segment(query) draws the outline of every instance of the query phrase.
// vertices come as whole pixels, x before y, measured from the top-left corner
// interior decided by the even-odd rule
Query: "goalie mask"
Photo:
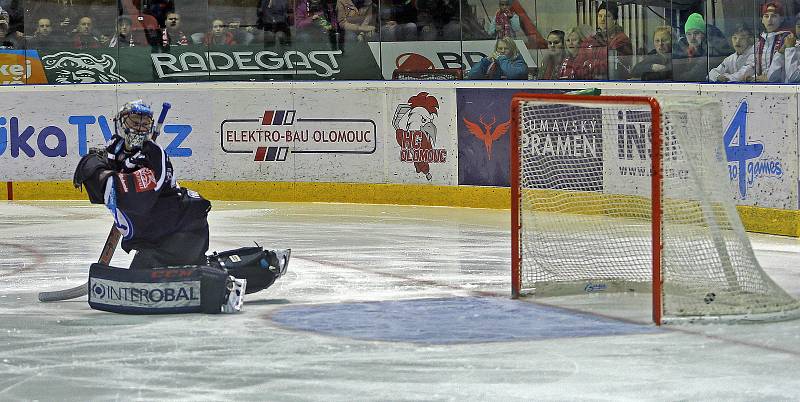
[[[145,104],[140,100],[125,103],[114,118],[116,134],[123,138],[126,150],[131,151],[140,148],[146,139],[148,139],[152,132],[154,122],[152,110],[149,105]]]

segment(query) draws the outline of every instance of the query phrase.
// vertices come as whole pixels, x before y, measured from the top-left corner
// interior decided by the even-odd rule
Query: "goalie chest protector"
[[[226,301],[226,288],[228,276],[223,270],[207,266],[184,266],[134,270],[113,267],[96,263],[90,267],[88,300],[90,307],[94,309],[118,313],[133,314],[196,313],[221,313],[221,307]]]

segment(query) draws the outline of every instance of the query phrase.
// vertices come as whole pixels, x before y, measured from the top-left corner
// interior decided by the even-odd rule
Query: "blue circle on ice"
[[[606,336],[651,333],[661,331],[652,325],[638,324],[521,301],[499,298],[459,297],[445,298],[351,303],[290,307],[277,311],[272,317],[273,321],[288,328],[356,339],[441,344],[514,341],[572,337]]]

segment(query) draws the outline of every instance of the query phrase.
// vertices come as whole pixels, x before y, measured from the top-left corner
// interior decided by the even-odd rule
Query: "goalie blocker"
[[[89,304],[91,308],[111,312],[131,314],[198,313],[233,313],[241,310],[244,294],[256,292],[267,288],[285,273],[288,267],[291,250],[264,250],[260,247],[246,247],[215,254],[208,257],[208,266],[182,266],[145,269],[123,269],[100,264],[93,264],[90,269],[89,286]]]

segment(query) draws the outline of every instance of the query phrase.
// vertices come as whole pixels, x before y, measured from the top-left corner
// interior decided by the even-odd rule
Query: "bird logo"
[[[493,143],[507,133],[511,123],[510,119],[498,125],[492,129],[492,128],[496,122],[496,116],[493,116],[492,120],[488,123],[484,121],[482,114],[479,118],[480,125],[472,122],[465,118],[463,120],[469,132],[484,143],[488,155],[488,159],[491,160]]]
[[[419,92],[418,94],[409,98],[407,103],[398,105],[392,123],[396,131],[396,139],[401,148],[401,160],[413,162],[417,173],[423,173],[428,181],[432,180],[429,163],[440,163],[429,157],[436,152],[442,151],[442,155],[446,154],[445,150],[433,148],[436,143],[436,137],[437,131],[435,123],[440,105],[436,97],[431,95],[427,92]]]

